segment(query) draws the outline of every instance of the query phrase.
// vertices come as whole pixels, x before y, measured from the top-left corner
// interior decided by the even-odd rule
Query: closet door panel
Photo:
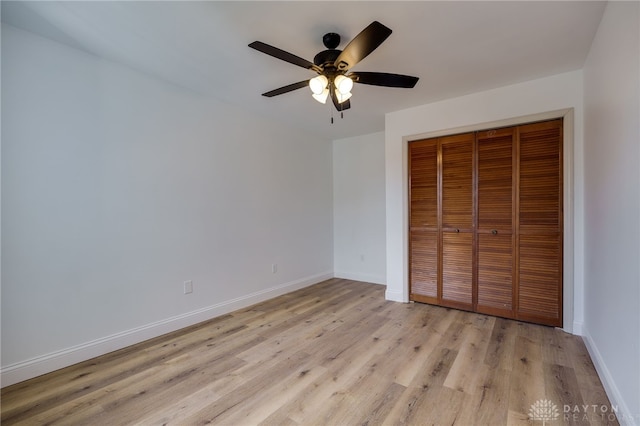
[[[438,226],[438,166],[437,162],[438,154],[438,149],[437,140],[424,140],[426,141],[413,142],[409,144],[410,154],[410,226],[412,229],[417,228],[429,228],[435,230]]]
[[[442,265],[442,281],[441,304],[448,306],[471,310],[473,306],[473,255],[474,194],[473,175],[474,133],[469,133],[440,138],[441,154],[441,199]]]
[[[514,226],[514,150],[515,128],[478,132],[477,149],[477,216],[477,311],[512,318],[514,314]]]
[[[561,237],[557,234],[521,235],[520,240],[519,281],[518,304],[518,318],[539,323],[556,326],[562,326],[561,295],[561,280],[562,274],[561,251]]]
[[[438,289],[438,231],[413,231],[410,235],[410,286],[411,300],[415,300],[430,303],[437,303]]]
[[[504,232],[512,232],[513,214],[513,146],[514,133],[513,129],[501,129],[495,131],[479,132],[477,145],[478,155],[477,177],[478,217],[478,229],[491,230],[495,229]]]
[[[519,254],[517,308],[518,319],[556,326],[562,326],[562,169],[562,120],[551,121],[520,126],[519,131]]]
[[[474,135],[471,133],[441,138],[442,174],[442,228],[446,229],[471,231],[473,224],[473,157]]]
[[[520,152],[519,167],[519,229],[521,233],[551,233],[559,232],[562,227],[561,219],[562,205],[561,137],[562,130],[561,121],[554,121],[521,126],[519,130],[519,148]]]
[[[442,241],[443,252],[442,257],[442,298],[443,304],[466,309],[472,309],[473,260],[473,233],[466,233],[443,232]]]
[[[512,235],[508,234],[504,235],[483,233],[478,235],[477,292],[478,290],[477,311],[502,316],[512,316],[513,306],[513,274]]]
[[[437,140],[431,139],[409,143],[409,150],[410,174],[409,178],[410,188],[410,231],[409,235],[410,263],[410,299],[430,303],[437,303],[438,297],[438,271],[439,267],[438,240],[439,236],[438,227],[438,145]]]

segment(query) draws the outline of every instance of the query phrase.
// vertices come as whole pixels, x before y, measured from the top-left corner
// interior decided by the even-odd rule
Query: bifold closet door
[[[513,318],[515,301],[514,282],[514,172],[515,168],[514,159],[515,136],[516,132],[514,128],[477,132],[477,297],[477,312]]]
[[[562,250],[563,246],[562,123],[562,119],[550,121],[409,142],[409,182],[410,216],[409,220],[410,300],[475,311],[482,313],[555,326],[562,326]]]
[[[474,186],[473,175],[474,153],[474,133],[469,133],[444,137],[439,139],[441,161],[440,198],[441,229],[440,237],[442,251],[441,256],[441,299],[440,304],[469,310],[473,310],[474,206]]]
[[[438,142],[434,139],[409,143],[410,197],[409,239],[410,267],[410,299],[421,302],[438,304],[438,273],[439,269],[438,260],[439,247],[438,242],[439,233],[438,226]]]
[[[528,321],[555,326],[562,326],[562,244],[563,240],[562,211],[562,120],[519,126],[519,248],[517,318]]]
[[[474,212],[474,181],[473,175],[474,153],[474,135],[470,133],[414,142],[409,145],[410,175],[410,295],[411,300],[473,310]]]

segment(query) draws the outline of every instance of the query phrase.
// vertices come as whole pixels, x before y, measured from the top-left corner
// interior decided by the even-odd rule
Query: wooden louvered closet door
[[[477,136],[477,150],[478,154],[477,175],[478,218],[477,231],[477,311],[500,316],[513,317],[514,301],[513,251],[514,239],[513,223],[514,219],[514,148],[515,130],[511,128],[479,132]]]
[[[417,141],[409,143],[410,239],[410,300],[435,304],[554,326],[562,326],[562,119],[551,121]]]
[[[439,138],[441,163],[440,178],[440,204],[441,272],[440,282],[441,294],[440,304],[469,310],[473,309],[473,257],[474,235],[473,160],[474,133]]]
[[[562,120],[523,125],[518,128],[519,136],[519,248],[517,319],[555,326],[562,326],[562,244],[563,240],[562,223]]]
[[[411,214],[410,218],[411,296],[413,300],[466,309],[473,309],[473,247],[474,243],[473,186],[473,153],[474,135],[470,133],[410,143],[410,202]]]
[[[409,145],[410,193],[410,227],[409,231],[410,247],[410,265],[411,299],[422,302],[438,304],[438,237],[439,233],[438,218],[438,139],[433,139],[424,141],[414,142]]]

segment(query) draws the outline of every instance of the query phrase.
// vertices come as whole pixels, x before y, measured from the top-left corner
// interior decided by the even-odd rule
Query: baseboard
[[[622,397],[595,343],[587,330],[581,330],[585,333],[581,335],[599,376],[603,384],[606,393],[612,405],[618,407],[617,419],[620,425],[627,426],[638,426],[640,421],[638,417],[633,415],[629,410]]]
[[[176,316],[91,341],[75,346],[3,367],[0,371],[0,384],[4,387],[60,369],[131,345],[211,319],[252,305],[320,282],[334,277],[333,272],[326,272],[286,283],[244,296],[209,306],[201,309]]]
[[[572,334],[582,336],[583,334],[583,322],[579,321],[574,321],[573,324],[573,329],[571,330],[564,330]]]
[[[387,289],[385,293],[385,298],[386,300],[404,303],[408,302],[404,299],[404,294],[401,292],[390,291],[387,286]]]
[[[353,273],[349,272],[341,271],[335,271],[333,275],[337,278],[340,278],[377,284],[386,285],[386,277],[372,274]]]

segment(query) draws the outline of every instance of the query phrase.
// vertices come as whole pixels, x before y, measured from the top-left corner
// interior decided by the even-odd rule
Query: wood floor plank
[[[461,411],[460,409],[464,400],[464,392],[444,386],[436,391],[433,389],[429,390],[434,396],[428,400],[431,401],[430,406],[423,415],[416,418],[414,424],[443,425],[452,425],[458,423],[458,418]]]
[[[152,425],[159,425],[180,424],[181,420],[191,416],[203,409],[214,401],[219,399],[223,396],[216,390],[214,385],[209,384],[201,387],[194,387],[192,392],[183,397],[168,404],[164,400],[164,404],[160,408],[138,420],[132,423],[139,426]]]
[[[545,386],[548,390],[546,395],[547,399],[554,402],[558,408],[561,417],[566,425],[586,424],[583,421],[577,421],[571,416],[567,416],[567,418],[563,418],[563,407],[566,405],[583,405],[582,397],[579,392],[579,386],[573,368],[555,364],[545,364],[544,373]]]
[[[327,366],[327,372],[310,386],[282,407],[271,419],[267,419],[267,424],[272,422],[277,418],[284,418],[288,417],[300,424],[307,424],[310,419],[315,419],[320,411],[327,407],[327,402],[332,396],[356,381],[359,373],[370,360],[378,353],[370,349],[372,344],[376,344],[375,340],[356,339],[350,334],[343,334],[341,338],[331,337],[333,344],[325,345],[330,351],[318,351],[312,355],[318,364]],[[340,350],[339,355],[334,354],[335,349]],[[376,324],[370,329],[375,331]]]
[[[434,328],[443,327],[450,325],[453,318],[450,316],[441,316],[427,319],[423,317],[422,326],[418,329],[417,327],[412,334],[414,339],[417,339],[413,343],[413,353],[409,352],[408,359],[404,364],[396,363],[400,369],[395,378],[396,383],[406,386],[410,386],[417,374],[421,371],[423,366],[431,355],[434,348],[438,347],[438,344],[442,338],[441,334],[433,332]]]
[[[515,340],[518,334],[517,322],[502,318],[495,318],[494,328],[490,337],[484,363],[491,367],[511,371],[512,363],[512,358],[515,345]]]
[[[528,418],[529,410],[532,404],[537,401],[546,399],[546,391],[544,385],[544,376],[543,365],[540,346],[534,341],[525,336],[517,336],[516,341],[515,350],[513,354],[512,365],[512,371],[510,385],[509,416],[509,422]]]
[[[511,378],[511,370],[503,369],[496,370],[486,364],[479,366],[479,379],[474,394],[465,394],[465,399],[462,403],[462,408],[460,414],[457,419],[460,424],[499,425],[507,424],[507,410],[496,410],[496,407],[504,407],[508,406],[509,400],[509,385]]]
[[[396,425],[401,426],[410,425],[414,417],[414,413],[418,404],[424,397],[424,389],[413,387],[407,387],[404,391],[393,404],[387,416],[380,424],[386,426]]]
[[[477,384],[481,377],[475,369],[484,360],[489,342],[490,331],[493,327],[494,321],[485,316],[479,316],[475,318],[482,318],[486,321],[481,321],[478,325],[472,324],[466,327],[465,332],[465,336],[459,350],[458,355],[443,385],[446,387],[470,394],[475,392]]]
[[[251,425],[258,424],[265,420],[289,400],[294,398],[314,381],[322,375],[327,369],[321,366],[305,364],[292,372],[282,380],[278,380],[276,385],[271,387],[265,392],[256,393],[253,398],[248,398],[244,400],[238,410],[228,411],[228,416],[220,416],[217,420],[222,423],[236,425],[247,424]]]
[[[444,347],[439,347],[433,351],[412,382],[409,388],[411,393],[405,395],[405,400],[401,401],[401,405],[394,407],[384,422],[386,424],[392,424],[396,419],[401,418],[403,424],[414,425],[425,424],[424,419],[429,417],[434,409],[438,396],[444,389],[443,384],[457,355],[457,351]]]
[[[230,316],[224,316],[188,328],[181,332],[172,333],[160,339],[154,339],[100,357],[100,363],[90,360],[11,387],[15,392],[2,394],[2,409],[3,419],[12,419],[14,412],[20,412],[23,417],[25,412],[24,408],[28,407],[28,415],[34,415],[59,405],[64,401],[70,399],[78,399],[94,391],[125,379],[147,369],[154,364],[161,363],[167,358],[189,351],[200,346],[203,339],[218,339],[222,336],[229,336],[243,328],[229,321]],[[38,386],[40,380],[46,381],[47,386]],[[24,384],[32,384],[23,389]],[[20,420],[20,415],[14,418]]]
[[[553,402],[562,411],[565,405],[611,406],[581,338],[556,329],[419,303],[402,304],[384,300],[384,286],[341,279],[332,279],[252,306],[1,390],[1,421],[3,425],[197,425],[201,424],[240,425],[283,425],[298,426],[335,424],[398,425],[531,425],[530,408],[541,398]],[[565,424],[617,424],[616,419],[583,416],[567,419]]]
[[[242,384],[230,391],[223,392],[223,396],[192,416],[182,420],[184,424],[192,425],[207,424],[235,424],[233,423],[225,423],[225,418],[246,411],[250,401],[259,399],[261,394],[267,394],[273,391],[271,387],[280,383],[282,379],[288,377],[293,370],[298,377],[307,366],[306,361],[309,355],[301,350],[290,356],[282,356],[271,368],[261,369],[259,374],[252,374],[255,370],[241,379]]]
[[[576,377],[582,400],[591,405],[593,401],[606,401],[607,397],[603,387],[597,375],[593,373],[595,368],[584,343],[582,339],[568,338],[576,336],[563,336],[567,348],[567,352],[571,354],[571,361]]]
[[[385,407],[379,407],[391,394],[398,395],[404,390],[403,386],[395,384],[389,372],[389,367],[392,362],[387,354],[381,354],[374,357],[358,371],[356,380],[348,383],[339,389],[330,396],[325,405],[319,412],[314,414],[315,420],[322,424],[347,424],[354,421],[360,424],[364,423],[366,418],[386,416]],[[306,423],[313,419],[305,419],[301,423]],[[362,392],[361,389],[367,389],[367,392]],[[377,414],[373,414],[377,410]]]

